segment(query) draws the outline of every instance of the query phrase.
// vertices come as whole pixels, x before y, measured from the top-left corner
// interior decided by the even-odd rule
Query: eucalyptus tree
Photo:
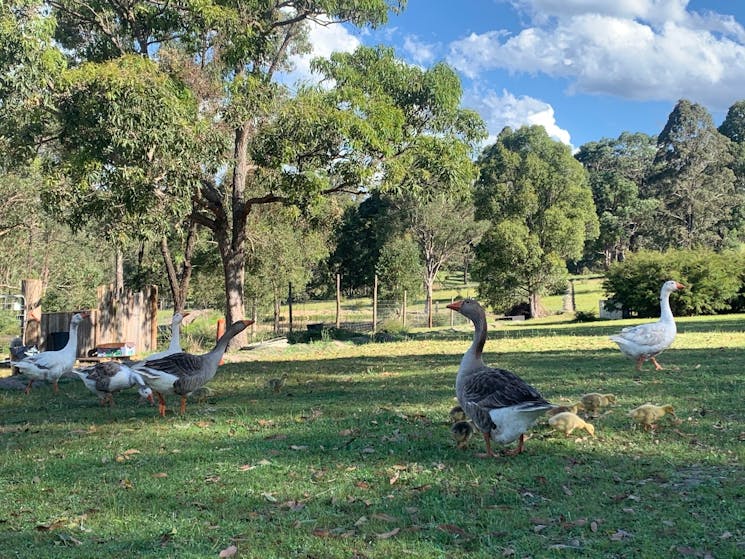
[[[458,195],[445,193],[430,196],[423,201],[407,196],[401,206],[406,218],[405,222],[412,237],[418,246],[424,270],[424,285],[429,328],[433,326],[433,292],[438,273],[446,263],[452,262],[455,257],[462,255],[467,246],[476,244],[489,226],[488,221],[476,221],[474,217],[474,209],[470,184],[464,183],[464,190]],[[475,166],[468,159],[468,165],[475,170]]]
[[[729,139],[717,130],[708,111],[703,106],[681,99],[672,111],[664,128],[658,137],[654,171],[647,186],[647,196],[659,199],[660,205],[656,215],[657,249],[706,247],[721,250],[737,226],[733,221],[733,208],[742,205],[742,196],[735,187],[735,176],[731,168],[732,158]]]
[[[645,134],[624,132],[616,139],[606,138],[582,145],[575,156],[587,169],[599,223],[599,236],[587,245],[586,252],[590,253],[589,260],[594,261],[597,253],[602,255],[602,261],[606,270],[613,261],[623,260],[628,250],[639,244],[640,238],[653,222],[652,215],[658,204],[656,199],[646,199],[639,197],[651,168],[656,150],[656,143],[654,138]]]
[[[733,228],[738,230],[738,239],[742,241],[745,234],[745,205],[742,201],[745,194],[745,100],[739,100],[729,108],[725,119],[718,129],[720,133],[727,137],[731,140],[732,163],[731,167],[735,177],[735,187],[739,204],[733,205]]]
[[[532,317],[540,315],[540,295],[551,284],[566,273],[566,260],[580,258],[586,240],[598,236],[598,222],[585,169],[572,155],[569,147],[550,138],[542,126],[530,126],[514,130],[506,128],[499,134],[496,143],[486,148],[479,159],[480,175],[475,188],[476,219],[488,219],[490,226],[477,246],[473,274],[480,282],[479,293],[493,305],[503,307],[528,300]]]

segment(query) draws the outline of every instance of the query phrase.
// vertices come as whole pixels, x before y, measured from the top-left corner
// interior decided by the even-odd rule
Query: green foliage
[[[735,177],[731,168],[732,156],[729,139],[717,131],[713,124],[711,116],[703,106],[682,99],[675,107],[658,139],[658,149],[655,159],[655,170],[648,182],[646,196],[656,198],[660,201],[660,207],[655,216],[655,226],[650,232],[657,248],[723,248],[731,238],[730,232],[740,227],[732,210],[745,203],[745,193],[735,189]]]
[[[716,313],[733,310],[732,306],[745,282],[745,254],[731,251],[720,253],[703,250],[693,251],[672,250],[664,252],[641,251],[630,256],[626,261],[614,264],[608,271],[603,287],[611,296],[609,300],[644,317],[660,316],[659,293],[662,283],[673,278],[686,286],[685,290],[673,294],[670,301],[674,314],[684,316]]]
[[[39,146],[48,136],[53,114],[52,85],[65,68],[64,57],[51,43],[56,23],[54,19],[47,16],[45,5],[39,0],[11,0],[0,2],[0,84],[0,156],[3,166],[23,166],[33,159]]]
[[[410,299],[421,291],[423,273],[418,246],[410,236],[405,235],[391,238],[385,243],[381,249],[376,266],[379,282],[381,297],[401,301],[405,291]]]
[[[479,294],[491,304],[502,308],[514,302],[529,300],[533,316],[538,312],[537,296],[566,271],[566,259],[580,259],[585,241],[597,236],[597,219],[585,170],[572,156],[568,147],[550,138],[543,127],[532,126],[513,131],[508,128],[502,131],[495,144],[487,148],[479,159],[480,173],[475,192],[476,218],[490,221],[491,226],[477,247],[473,271],[474,277],[480,281]]]
[[[54,161],[56,181],[51,180],[43,198],[46,208],[75,229],[92,220],[100,225],[103,234],[114,241],[119,234],[135,238],[160,235],[166,225],[192,208],[188,196],[199,173],[197,162],[206,160],[198,157],[198,120],[194,100],[188,90],[162,72],[154,62],[130,54],[106,63],[88,63],[68,72],[58,99],[60,120],[60,161]]]
[[[639,236],[644,234],[645,229],[653,226],[653,215],[659,204],[656,199],[644,199],[640,197],[640,189],[651,169],[655,154],[656,142],[654,138],[643,133],[632,134],[625,132],[616,139],[604,139],[583,145],[575,156],[587,169],[594,202],[599,221],[599,236],[586,245],[585,260],[590,264],[596,263],[601,258],[600,262],[606,269],[612,262],[624,259],[625,253],[640,242]]]

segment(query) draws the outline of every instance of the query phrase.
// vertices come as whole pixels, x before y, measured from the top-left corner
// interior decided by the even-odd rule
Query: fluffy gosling
[[[594,426],[591,424],[586,422],[574,413],[568,412],[561,412],[549,418],[548,423],[556,430],[565,433],[568,437],[576,429],[583,429],[588,432],[591,436],[595,436]]]
[[[456,443],[456,447],[460,449],[465,448],[469,440],[473,434],[473,425],[468,421],[457,421],[451,426],[450,430],[451,436]]]
[[[460,421],[468,421],[464,411],[461,406],[457,405],[459,406],[455,406],[450,410],[449,415],[451,423],[456,423]]]
[[[642,425],[645,431],[655,427],[656,422],[668,413],[675,418],[675,415],[673,406],[669,404],[659,406],[648,403],[640,406],[630,411],[628,415],[635,422]]]
[[[614,394],[589,393],[582,396],[581,401],[584,410],[589,414],[595,414],[603,408],[616,403],[616,398]]]

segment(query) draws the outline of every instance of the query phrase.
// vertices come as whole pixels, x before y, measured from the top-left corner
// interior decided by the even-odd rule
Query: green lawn
[[[490,460],[475,457],[484,442],[473,438],[467,450],[455,449],[447,422],[458,361],[470,342],[471,328],[439,331],[435,339],[358,345],[330,341],[248,352],[223,366],[210,386],[212,393],[190,400],[185,417],[157,418],[157,409],[137,404],[135,392],[119,394],[114,409],[102,409],[79,381],[63,380],[57,397],[44,385],[27,396],[15,391],[0,391],[0,484],[0,557],[67,558],[115,557],[190,558],[216,557],[234,544],[237,558],[320,558],[671,557],[740,558],[745,552],[743,517],[745,413],[742,380],[745,357],[745,315],[679,319],[679,338],[659,360],[666,370],[637,372],[606,337],[632,321],[569,323],[558,318],[526,323],[494,323],[486,349],[487,363],[513,369],[555,403],[570,403],[588,391],[613,392],[619,403],[594,421],[597,437],[557,435],[542,420],[520,456]],[[655,433],[633,428],[625,411],[646,402],[674,404],[680,423],[663,420]],[[288,383],[278,395],[264,387],[268,378],[288,372]]]

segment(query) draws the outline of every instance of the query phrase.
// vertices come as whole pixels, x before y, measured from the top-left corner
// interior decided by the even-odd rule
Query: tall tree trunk
[[[191,219],[189,226],[183,257],[183,262],[181,266],[181,270],[177,272],[169,249],[167,240],[165,236],[161,238],[160,247],[167,273],[170,288],[174,304],[174,311],[183,314],[185,309],[192,270],[191,260],[196,242],[197,230],[197,222]]]
[[[115,253],[115,267],[114,288],[115,292],[120,293],[123,291],[124,287],[123,256],[121,249],[117,247]]]
[[[434,281],[433,278],[427,277],[425,280],[426,302],[426,307],[428,316],[427,321],[429,329],[433,327],[433,285]]]

